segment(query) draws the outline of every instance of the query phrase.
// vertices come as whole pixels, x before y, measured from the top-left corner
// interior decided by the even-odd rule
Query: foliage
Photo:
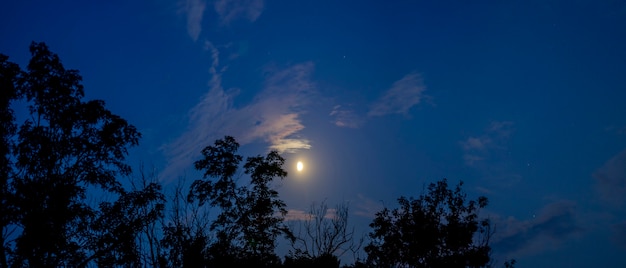
[[[18,97],[18,81],[22,79],[23,74],[18,65],[9,61],[7,56],[0,54],[0,88],[1,92],[0,101],[0,196],[0,228],[3,232],[0,235],[0,267],[8,267],[6,254],[9,250],[7,243],[7,238],[5,234],[8,230],[10,224],[16,220],[17,210],[12,201],[13,192],[9,177],[12,173],[11,152],[12,140],[17,128],[15,122],[14,110],[11,107],[12,102]]]
[[[339,268],[340,261],[338,260],[337,256],[330,254],[324,254],[314,257],[310,257],[305,255],[293,256],[286,256],[285,261],[283,267],[288,268],[294,267],[311,268],[323,267],[326,268]]]
[[[331,267],[328,263],[334,263],[332,257],[336,260],[348,251],[354,254],[360,250],[363,240],[359,239],[357,242],[354,238],[354,228],[348,228],[348,221],[349,209],[348,204],[339,205],[333,209],[329,209],[324,201],[318,205],[312,204],[308,212],[307,218],[297,222],[297,226],[292,227],[295,238],[292,242],[293,251],[290,257],[290,261],[300,261],[304,263],[314,263],[318,262],[327,263],[325,265],[315,264],[316,266]],[[338,260],[336,266],[340,266]]]
[[[36,267],[83,266],[93,260],[113,259],[115,264],[136,264],[136,246],[133,239],[143,223],[153,220],[158,216],[161,206],[153,206],[149,214],[135,214],[139,207],[150,206],[159,201],[159,186],[151,185],[144,190],[126,192],[116,177],[130,175],[131,169],[124,161],[128,146],[137,145],[140,135],[136,128],[104,107],[104,102],[99,100],[83,101],[84,93],[81,78],[77,71],[65,69],[57,55],[49,51],[44,43],[32,43],[30,47],[32,57],[25,71],[21,71],[17,65],[9,62],[6,56],[0,54],[0,84],[3,94],[0,103],[0,126],[2,159],[0,164],[2,215],[0,221],[2,232],[1,266],[29,266]],[[96,189],[120,198],[115,202],[92,206],[87,199],[88,189]],[[24,122],[16,122],[12,107],[17,104],[26,105],[27,114]]]
[[[516,265],[516,260],[514,259],[510,259],[512,260],[505,261],[504,266],[506,268],[514,268],[515,263]]]
[[[277,235],[290,233],[283,223],[286,204],[278,198],[278,192],[270,186],[272,181],[277,178],[283,179],[288,173],[281,168],[285,161],[275,150],[263,156],[248,157],[244,166],[244,173],[250,176],[250,186],[238,186],[233,178],[242,159],[236,152],[239,146],[233,137],[227,136],[223,139],[217,140],[213,146],[208,146],[202,150],[203,158],[195,162],[195,168],[204,172],[203,180],[193,181],[188,198],[188,202],[198,201],[201,205],[208,201],[210,205],[218,207],[221,211],[216,220],[211,224],[210,229],[215,232],[216,241],[209,246],[209,253],[213,262],[222,265],[230,264],[234,259],[245,262],[251,262],[261,266],[268,266],[275,265],[281,262],[274,252]]]
[[[142,189],[129,192],[123,192],[118,200],[114,202],[104,202],[100,203],[100,210],[91,230],[99,233],[97,242],[92,245],[94,252],[98,253],[91,257],[97,260],[97,265],[107,267],[119,265],[129,264],[140,267],[142,263],[140,247],[137,246],[136,242],[141,232],[147,227],[147,223],[154,222],[163,216],[164,204],[163,205],[164,197],[161,191],[161,185],[153,182],[147,185]]]
[[[200,266],[199,264],[208,262],[209,228],[209,223],[208,212],[193,204],[193,202],[187,202],[184,196],[183,189],[183,180],[181,179],[175,189],[171,198],[172,206],[168,222],[162,224],[163,235],[160,244],[163,248],[162,254],[159,262],[161,267],[187,267]]]
[[[363,240],[354,240],[354,229],[348,228],[348,206],[344,204],[331,211],[323,202],[319,207],[311,206],[308,219],[300,222],[296,233],[285,224],[286,206],[273,184],[277,179],[285,179],[287,172],[282,168],[286,160],[275,151],[243,159],[237,152],[239,145],[233,137],[227,136],[204,148],[195,168],[202,172],[202,178],[193,181],[186,194],[182,183],[175,188],[166,218],[166,198],[154,172],[147,176],[142,169],[139,184],[131,177],[129,189],[120,182],[120,178],[132,175],[130,166],[125,163],[128,148],[137,145],[141,135],[134,126],[105,108],[104,102],[99,100],[85,101],[79,71],[65,69],[57,55],[49,51],[44,43],[32,43],[30,49],[32,57],[25,71],[0,53],[0,228],[0,267],[57,267],[116,266],[141,267],[339,267],[339,257],[348,252],[355,254],[360,250]],[[365,250],[368,255],[366,264],[358,260],[351,267],[481,267],[489,262],[491,226],[489,220],[478,220],[477,212],[488,204],[485,197],[468,201],[461,189],[462,183],[450,190],[445,179],[428,187],[428,192],[416,199],[399,197],[400,208],[380,210],[371,224],[370,241]],[[278,235],[285,235],[292,243],[293,250],[282,262],[275,252]],[[513,267],[515,260],[505,262],[505,267]],[[96,200],[93,193],[104,196],[102,200]],[[209,211],[218,213],[209,218]]]
[[[490,248],[488,244],[491,233],[489,220],[479,220],[477,215],[480,208],[484,208],[487,204],[487,198],[481,196],[476,200],[466,201],[466,196],[461,190],[462,182],[457,185],[455,189],[449,189],[446,179],[429,185],[427,194],[422,195],[417,199],[401,197],[397,200],[401,206],[392,210],[385,208],[377,214],[370,227],[374,228],[370,234],[371,242],[365,249],[368,255],[368,262],[377,267],[481,267],[486,265],[489,261]]]

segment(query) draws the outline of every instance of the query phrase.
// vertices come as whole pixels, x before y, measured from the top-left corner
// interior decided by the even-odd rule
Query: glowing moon
[[[298,161],[297,164],[297,171],[302,171],[303,169],[303,163],[300,161]]]

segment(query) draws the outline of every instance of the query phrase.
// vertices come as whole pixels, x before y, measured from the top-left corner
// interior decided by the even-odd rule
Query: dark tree
[[[171,212],[167,221],[162,223],[163,231],[163,236],[160,243],[163,247],[163,252],[160,256],[159,267],[206,267],[208,262],[208,256],[210,220],[208,210],[201,207],[195,202],[187,202],[183,193],[184,186],[182,177],[171,196]]]
[[[215,141],[214,146],[208,146],[202,150],[203,159],[196,161],[195,164],[196,169],[204,171],[203,180],[196,180],[192,183],[188,197],[188,202],[198,201],[200,206],[208,201],[210,206],[220,208],[221,212],[210,226],[210,230],[215,232],[216,241],[211,245],[210,250],[215,262],[219,263],[223,262],[228,263],[233,261],[234,255],[237,251],[235,247],[239,229],[236,223],[240,214],[239,207],[240,198],[234,177],[239,167],[242,157],[237,152],[239,145],[233,137],[225,137],[224,139]]]
[[[143,266],[154,267],[160,267],[161,259],[164,254],[161,242],[163,221],[165,217],[164,212],[167,200],[162,192],[162,187],[159,183],[159,178],[155,168],[153,168],[147,174],[142,163],[140,167],[140,177],[136,179],[131,179],[132,191],[148,193],[140,196],[148,198],[139,199],[135,204],[133,212],[134,218],[143,220],[142,228],[136,240],[136,245],[140,252]]]
[[[91,250],[95,253],[88,259],[84,263],[85,265],[93,259],[101,267],[109,267],[125,265],[130,265],[136,267],[142,266],[147,261],[142,259],[142,245],[138,243],[139,237],[149,224],[156,221],[163,216],[164,204],[164,196],[161,192],[161,185],[153,182],[146,185],[141,189],[128,192],[122,192],[118,200],[114,202],[104,202],[100,204],[100,209],[99,214],[92,227],[92,232],[97,233],[97,242],[90,244]]]
[[[0,101],[0,149],[2,153],[0,160],[0,199],[2,203],[0,214],[0,226],[2,230],[2,249],[0,254],[2,267],[9,265],[16,267],[41,267],[84,266],[93,261],[105,265],[137,265],[137,233],[148,223],[159,217],[163,210],[159,185],[151,184],[142,189],[126,191],[118,180],[119,176],[131,175],[131,167],[124,163],[128,147],[137,145],[140,135],[136,128],[105,108],[103,100],[83,101],[84,91],[78,71],[65,69],[57,55],[49,51],[44,43],[32,43],[30,47],[32,57],[24,73],[17,65],[7,61],[7,57],[0,54],[0,83],[2,94]],[[109,200],[119,199],[114,202],[95,206],[88,194],[93,190],[109,195]],[[21,116],[25,120],[17,123],[11,105],[23,105],[26,114]]]
[[[8,61],[8,57],[4,55],[0,54],[0,151],[0,232],[0,263],[0,267],[8,267],[7,258],[7,253],[10,249],[8,242],[7,232],[10,224],[15,221],[16,209],[11,199],[13,195],[12,185],[10,185],[10,176],[12,176],[12,167],[11,158],[13,137],[16,131],[14,112],[11,106],[12,102],[18,98],[18,88],[17,90],[18,81],[21,80],[22,72],[18,65]]]
[[[490,223],[487,219],[478,220],[478,210],[487,206],[487,197],[480,197],[476,200],[467,201],[466,194],[461,191],[462,182],[457,185],[455,189],[449,189],[446,179],[429,185],[427,194],[422,195],[416,199],[402,197],[398,199],[400,207],[392,210],[385,208],[377,214],[370,227],[374,228],[370,234],[371,242],[365,249],[368,255],[368,264],[379,267],[482,267],[487,265],[490,260],[489,238],[491,234]]]
[[[271,187],[272,181],[276,178],[284,179],[288,173],[282,169],[285,161],[275,150],[264,156],[249,157],[244,165],[245,173],[250,175],[252,188],[241,192],[244,193],[241,205],[241,215],[238,223],[243,229],[243,239],[248,244],[244,247],[246,255],[252,256],[256,259],[261,259],[264,263],[271,260],[266,260],[267,257],[274,255],[275,243],[277,236],[288,231],[283,224],[284,217],[287,212],[285,203],[280,199],[277,191]]]
[[[340,268],[340,262],[336,256],[331,254],[324,254],[314,257],[309,257],[305,255],[293,256],[286,256],[284,261],[283,267],[288,268]]]
[[[280,260],[274,252],[278,234],[291,234],[283,223],[286,205],[278,196],[278,192],[272,188],[272,182],[278,178],[282,179],[288,175],[282,168],[284,160],[275,150],[264,156],[248,157],[244,166],[244,173],[250,176],[250,184],[238,186],[234,178],[242,158],[236,152],[239,146],[233,137],[228,136],[201,150],[203,158],[195,163],[195,167],[199,170],[204,171],[204,179],[193,181],[188,198],[189,203],[198,200],[201,204],[208,201],[211,206],[218,207],[221,211],[216,220],[211,224],[210,229],[215,232],[215,240],[209,247],[209,255],[212,263],[219,265],[240,264],[238,265],[271,266],[280,264]]]
[[[349,209],[348,204],[337,205],[335,209],[329,209],[324,201],[318,205],[312,204],[306,218],[297,222],[292,228],[295,238],[292,243],[293,250],[287,261],[301,265],[306,265],[306,263],[310,263],[316,267],[339,267],[339,263],[338,258],[349,251],[355,254],[361,249],[363,238],[355,240],[354,233],[354,228],[349,228],[348,221]]]

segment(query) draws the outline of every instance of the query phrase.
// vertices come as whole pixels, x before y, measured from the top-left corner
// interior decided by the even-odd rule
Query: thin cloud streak
[[[400,114],[407,115],[410,108],[420,103],[423,97],[423,92],[426,88],[423,83],[423,80],[420,74],[413,72],[406,75],[401,79],[393,83],[392,87],[388,90],[385,93],[381,98],[372,105],[368,114],[370,116],[381,116],[391,114]]]
[[[619,217],[625,214],[626,210],[624,206],[626,203],[626,148],[603,164],[604,165],[592,174],[595,181],[595,188],[597,196],[601,202],[605,207],[610,215],[608,229],[612,232],[612,241],[622,248],[626,249],[626,222]]]
[[[212,56],[212,63],[209,70],[211,77],[209,84],[209,90],[195,107],[191,109],[189,118],[188,129],[173,142],[164,146],[164,150],[169,159],[164,176],[169,177],[190,166],[201,149],[226,135],[234,136],[241,145],[259,141],[268,142],[268,149],[276,150],[282,153],[311,148],[310,141],[297,135],[304,127],[300,119],[300,115],[303,111],[309,94],[315,89],[310,77],[314,68],[313,63],[304,63],[295,65],[282,69],[271,70],[264,84],[263,90],[255,97],[251,103],[240,108],[234,107],[233,102],[238,92],[237,90],[225,90],[222,85],[221,75],[226,68],[219,69],[219,50],[207,41],[206,49],[210,51]]]
[[[190,37],[196,42],[202,30],[202,23],[205,7],[206,9],[206,1],[202,0],[186,0],[184,3],[184,8],[183,12],[187,14],[187,31]]]
[[[626,202],[626,148],[610,159],[592,175],[595,180],[595,186],[601,200],[614,207],[622,207]]]
[[[287,214],[285,216],[285,220],[288,221],[309,221],[317,217],[317,216],[308,212],[303,210],[293,209],[289,209]],[[328,208],[325,212],[323,218],[325,219],[332,220],[337,219],[337,209],[333,208]]]
[[[508,121],[492,121],[482,136],[471,136],[460,142],[460,144],[464,152],[463,157],[467,166],[476,167],[485,160],[489,158],[491,152],[495,150],[500,150],[506,148],[505,144],[513,131],[513,123]]]
[[[369,198],[362,194],[358,194],[357,196],[356,209],[354,213],[356,215],[370,219],[374,219],[377,212],[381,211],[384,207],[382,203]]]
[[[566,200],[561,200],[547,205],[532,219],[522,221],[514,218],[500,219],[495,219],[498,230],[495,235],[492,245],[496,253],[517,256],[530,255],[550,249],[556,249],[573,236],[583,233],[584,229],[578,219],[578,215],[575,202]]]
[[[333,122],[336,126],[340,127],[357,128],[361,126],[364,120],[358,116],[354,111],[340,105],[335,105],[329,115],[334,118]]]
[[[463,149],[466,150],[482,150],[492,141],[487,137],[469,137],[466,141],[462,142]]]
[[[256,21],[262,13],[264,8],[264,0],[218,0],[214,2],[213,7],[219,18],[219,24],[222,26],[227,25],[236,20],[242,18],[252,22]],[[182,7],[180,12],[186,14],[187,24],[187,34],[195,41],[197,41],[202,31],[202,25],[205,11],[207,4],[207,0],[182,0],[179,2]]]
[[[221,25],[228,25],[233,21],[237,19],[242,18],[246,19],[252,22],[256,21],[263,11],[264,7],[264,0],[219,0],[215,2],[214,7],[215,11],[219,14]]]
[[[291,209],[290,208],[284,218],[286,222],[287,221],[303,221],[310,220],[315,216],[303,210]]]
[[[394,114],[400,114],[408,117],[411,108],[421,103],[423,99],[430,97],[423,93],[426,89],[420,73],[412,72],[407,74],[402,78],[394,82],[389,89],[384,92],[381,97],[369,105],[369,110],[366,114],[358,113],[349,105],[335,105],[328,115],[332,118],[332,123],[336,126],[350,128],[359,128],[367,121],[368,117],[376,117]]]

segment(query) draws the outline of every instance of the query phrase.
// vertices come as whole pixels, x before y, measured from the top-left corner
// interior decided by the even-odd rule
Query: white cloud
[[[204,12],[206,5],[206,0],[185,0],[183,12],[187,14],[187,31],[190,37],[195,41],[197,40],[202,30],[202,21]]]
[[[378,100],[370,107],[369,116],[381,116],[389,114],[408,114],[409,109],[420,102],[423,97],[423,92],[426,88],[423,83],[421,75],[417,73],[413,72],[406,75],[401,79],[393,83],[392,87]]]
[[[169,163],[163,175],[167,177],[190,166],[202,148],[227,135],[234,136],[241,145],[257,141],[264,141],[268,143],[268,148],[282,152],[294,152],[300,149],[310,149],[310,142],[297,134],[305,127],[299,119],[309,94],[314,88],[310,78],[314,68],[312,63],[297,64],[283,69],[270,70],[262,91],[247,105],[239,108],[234,106],[233,102],[238,92],[237,90],[225,90],[222,86],[221,76],[224,69],[219,70],[219,52],[212,44],[207,42],[206,48],[211,52],[213,60],[210,69],[211,79],[209,83],[209,90],[195,107],[191,109],[188,127],[187,131],[171,143],[164,146],[165,153],[169,158]]]
[[[252,22],[253,22],[260,16],[263,11],[264,5],[264,0],[219,0],[215,2],[214,7],[220,18],[222,24],[226,25],[239,18],[244,18]]]

